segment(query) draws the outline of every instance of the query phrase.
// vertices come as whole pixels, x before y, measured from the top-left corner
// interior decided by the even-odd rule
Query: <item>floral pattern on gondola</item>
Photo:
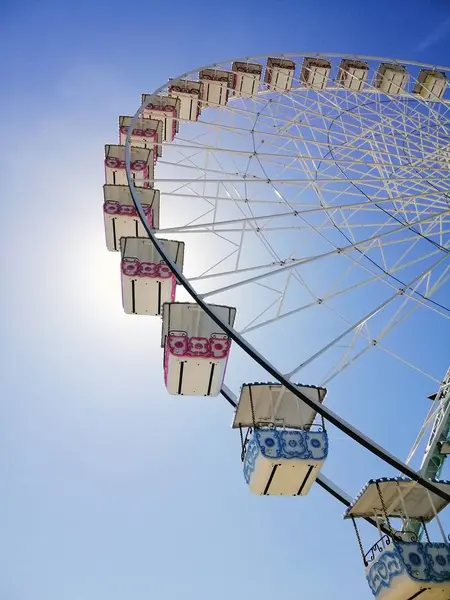
[[[391,586],[395,577],[399,575],[405,575],[415,581],[433,583],[450,582],[450,552],[447,544],[441,543],[404,542],[393,541],[394,548],[382,552],[375,561],[371,563],[366,572],[366,577],[374,596],[379,595],[382,590]]]
[[[180,342],[180,333],[175,334],[170,332],[167,338],[167,346],[171,354],[176,356],[193,357],[214,359],[215,360],[227,358],[231,345],[231,341],[225,336],[226,339],[209,338],[196,336],[188,337],[186,333],[183,336],[183,349],[180,345],[175,351],[175,340]]]
[[[132,205],[120,205],[119,210],[119,215],[124,216],[137,216],[138,214],[136,208]]]
[[[328,440],[326,432],[322,431],[310,432],[309,430],[297,429],[287,429],[260,427],[255,430],[254,437],[262,455],[268,458],[299,459],[303,459],[324,460],[328,453]],[[320,440],[317,447],[311,446],[311,439]]]
[[[106,201],[103,205],[103,210],[104,214],[113,216],[130,217],[139,217],[138,213],[134,205],[122,205],[118,202],[114,201]],[[147,223],[149,227],[153,227],[153,210],[151,205],[143,204],[142,207]]]
[[[126,168],[126,161],[120,159],[116,157],[107,157],[105,160],[105,167],[115,170],[121,170]],[[134,160],[136,161],[131,161],[130,166],[131,171],[138,172],[147,170],[147,163],[142,160]]]
[[[172,278],[175,286],[175,278],[167,264],[163,262],[156,263],[154,262],[140,261],[136,258],[124,258],[122,261],[122,274],[129,276],[144,277],[160,279],[168,279]]]
[[[444,543],[427,543],[425,546],[425,552],[428,558],[428,562],[430,567],[430,576],[434,577],[436,581],[450,581],[450,552],[449,545]]]
[[[179,93],[188,94],[194,96],[199,97],[200,93],[200,85],[195,82],[181,81],[176,84],[169,87],[169,94],[175,93]]]
[[[122,206],[118,203],[120,202],[110,201],[105,201],[103,205],[103,210],[105,214],[114,215],[119,214],[121,207]]]
[[[124,258],[121,263],[121,268],[123,275],[133,277],[138,275],[139,269],[140,264],[138,258]]]
[[[142,208],[145,216],[146,216],[147,223],[149,227],[153,227],[153,209],[151,205],[145,204],[141,204]]]
[[[162,118],[157,115],[153,115],[154,112],[159,113],[163,113],[163,117],[168,118],[172,118],[171,135],[172,140],[174,139],[177,132],[177,123],[176,119],[177,113],[177,107],[167,104],[155,104],[151,103],[146,106],[144,110],[150,114],[150,116],[154,116],[157,118]]]
[[[189,345],[188,352],[190,356],[209,357],[211,356],[210,343],[210,339],[203,337],[191,337],[189,340]]]
[[[256,461],[260,453],[258,445],[254,437],[248,444],[246,448],[243,470],[245,479],[248,485],[250,482],[251,475],[254,471],[256,466]]]
[[[158,277],[159,267],[160,266],[156,263],[146,262],[141,262],[139,265],[138,275],[141,277],[147,277],[154,278]]]
[[[157,134],[156,130],[148,128],[146,129],[136,128],[132,130],[132,132],[131,136],[135,137],[139,137],[152,139],[156,138],[156,134]],[[128,126],[121,126],[120,129],[120,133],[126,136],[128,134],[128,130],[129,130]]]
[[[396,549],[392,551],[385,551],[371,566],[366,576],[369,585],[374,596],[378,595],[382,589],[390,587],[392,580],[397,576],[405,572],[405,569],[402,561]]]
[[[149,169],[146,161],[141,160],[130,161],[130,170],[134,177],[135,183],[140,183],[145,188],[151,187],[148,180],[149,174]],[[114,172],[126,169],[126,161],[117,157],[109,156],[105,160],[105,168],[113,171]]]
[[[135,143],[143,143],[147,147],[147,143],[153,145],[154,157],[153,159],[155,164],[157,162],[158,154],[158,147],[157,130],[149,128],[144,129],[140,128],[134,128],[130,137],[130,139],[137,138]],[[128,126],[120,126],[119,130],[120,134],[120,140],[121,144],[125,144],[129,128]]]
[[[133,205],[129,204],[120,204],[111,200],[107,200],[103,205],[103,212],[107,215],[125,217],[140,217],[136,209]],[[150,204],[142,204],[142,209],[146,218],[149,227],[153,227],[153,209]]]
[[[231,345],[231,340],[224,334],[213,334],[211,335],[210,346],[212,358],[213,357],[217,359],[225,358],[229,353]]]
[[[429,580],[430,576],[430,567],[428,559],[426,555],[424,546],[419,542],[404,542],[396,544],[396,549],[399,554],[409,576],[414,579],[423,580]]]
[[[188,353],[189,343],[189,339],[186,333],[180,332],[181,333],[169,334],[167,341],[168,348],[171,353],[176,356],[186,356]]]

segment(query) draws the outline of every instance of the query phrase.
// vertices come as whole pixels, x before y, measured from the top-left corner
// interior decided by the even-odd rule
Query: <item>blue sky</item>
[[[214,8],[212,2],[200,1],[126,5],[118,2],[7,2],[2,6],[0,33],[3,49],[0,76],[3,83],[0,118],[4,142],[0,149],[0,177],[4,209],[0,225],[3,241],[1,318],[0,483],[0,528],[2,532],[0,591],[1,600],[115,600],[157,597],[165,600],[256,597],[266,600],[277,595],[303,595],[320,599],[342,597],[370,598],[350,525],[341,521],[342,507],[316,487],[307,498],[261,498],[250,495],[243,482],[236,433],[230,430],[231,410],[221,399],[180,399],[166,396],[160,371],[159,322],[122,315],[117,261],[104,250],[101,198],[103,143],[115,140],[117,115],[135,112],[142,92],[150,92],[170,77],[216,60],[265,53],[323,51],[405,58],[439,64],[450,64],[450,9],[445,1],[350,2],[277,0],[270,4],[230,1]],[[390,403],[384,402],[381,416],[375,401],[362,409],[362,383],[371,387],[371,399],[387,395],[385,380],[395,389],[408,384],[406,372],[379,358],[386,379],[380,382],[368,358],[364,366],[368,380],[354,380],[349,372],[342,378],[340,409],[362,427],[376,423],[370,432],[379,440]],[[384,474],[379,462],[358,453],[356,474],[348,466],[355,448],[336,434],[335,451],[324,472],[354,494],[370,476]],[[419,409],[410,415],[410,397],[399,397],[387,427],[393,450],[404,456],[412,441],[402,419],[420,419],[424,412],[421,397],[433,391],[425,381],[413,390]],[[437,351],[426,358],[437,363],[437,376],[448,366],[446,356]]]

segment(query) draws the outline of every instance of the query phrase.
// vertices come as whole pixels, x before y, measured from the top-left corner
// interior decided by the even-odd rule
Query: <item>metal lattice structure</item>
[[[251,489],[258,494],[303,495],[315,481],[348,505],[349,497],[319,472],[328,454],[327,421],[428,490],[449,501],[446,488],[439,488],[431,480],[442,471],[448,433],[448,376],[440,389],[435,407],[428,415],[409,460],[436,418],[424,466],[419,474],[323,405],[327,387],[374,348],[440,386],[439,376],[389,345],[389,337],[420,311],[441,319],[443,337],[449,328],[450,134],[448,69],[390,60],[357,57],[284,55],[223,62],[177,77],[151,94],[143,94],[141,108],[134,117],[119,117],[119,145],[106,145],[104,203],[107,249],[121,252],[123,301],[125,313],[161,316],[165,383],[170,394],[215,396],[220,393],[237,409],[234,426],[240,429],[245,476]],[[280,384],[244,384],[239,401],[224,380],[233,342]],[[366,511],[363,516],[391,535],[388,517]],[[299,377],[313,378],[314,386],[299,385]],[[305,406],[309,411],[306,421],[301,421]],[[303,331],[300,348],[297,331]]]

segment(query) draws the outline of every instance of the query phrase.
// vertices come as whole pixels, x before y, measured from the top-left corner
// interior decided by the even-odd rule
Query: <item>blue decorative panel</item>
[[[383,552],[371,565],[366,577],[370,587],[374,596],[376,596],[385,588],[390,587],[393,578],[405,572],[405,569],[401,559],[395,547],[391,550]]]
[[[401,542],[393,541],[393,548],[382,552],[370,565],[366,573],[367,579],[372,592],[376,596],[385,588],[390,588],[393,578],[402,574],[408,575],[411,579],[418,582],[437,583],[445,582],[450,585],[450,546],[442,543]]]
[[[244,463],[244,476],[247,483],[249,485],[251,475],[255,469],[256,463],[257,458],[260,453],[259,447],[255,439],[254,438],[248,443],[245,456]]]
[[[244,462],[244,475],[248,484],[250,477],[255,468],[256,462],[259,455],[269,459],[277,459],[314,460],[325,460],[328,453],[328,437],[325,431],[278,429],[261,428],[255,430],[253,437],[247,446]]]
[[[413,579],[424,581],[429,580],[430,574],[430,569],[424,546],[421,542],[406,542],[400,543],[394,543],[397,549],[408,574]]]
[[[428,543],[424,545],[426,554],[430,568],[430,577],[434,581],[450,581],[450,545],[443,543]]]

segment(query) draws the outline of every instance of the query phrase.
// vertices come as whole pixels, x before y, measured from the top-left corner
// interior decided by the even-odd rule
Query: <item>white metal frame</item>
[[[446,319],[450,316],[448,308],[430,297],[449,281],[450,269],[446,264],[448,253],[449,212],[445,188],[439,187],[446,178],[448,162],[434,136],[421,134],[425,111],[429,122],[434,119],[447,135],[449,127],[446,118],[449,99],[445,97],[438,103],[415,94],[409,86],[404,93],[389,96],[389,111],[383,115],[383,123],[396,132],[401,129],[407,161],[399,165],[395,136],[385,131],[383,142],[377,142],[374,136],[380,126],[380,90],[376,88],[374,61],[372,57],[356,57],[370,63],[366,86],[359,92],[331,85],[313,95],[295,80],[293,87],[292,120],[280,119],[275,101],[268,103],[265,90],[251,100],[254,110],[243,111],[233,102],[220,110],[239,118],[240,126],[231,127],[222,121],[209,122],[207,126],[217,134],[229,131],[240,137],[249,132],[241,123],[246,119],[253,124],[252,134],[255,142],[258,132],[255,128],[262,106],[266,107],[272,121],[274,133],[263,131],[269,140],[284,139],[283,145],[253,153],[260,165],[274,165],[285,159],[286,176],[268,177],[262,166],[260,176],[251,176],[248,170],[237,177],[231,165],[243,155],[241,151],[207,143],[200,137],[184,141],[181,130],[175,145],[185,169],[192,170],[192,176],[158,178],[158,184],[173,184],[173,189],[164,193],[170,198],[185,195],[209,202],[210,208],[193,223],[166,229],[175,233],[215,236],[230,242],[232,252],[205,273],[193,276],[190,280],[199,284],[211,279],[257,270],[266,272],[201,293],[204,298],[250,284],[271,288],[262,281],[282,273],[286,274],[286,283],[281,290],[276,288],[278,308],[276,317],[257,322],[264,315],[264,311],[242,329],[243,333],[289,317],[311,306],[325,304],[342,293],[379,282],[395,290],[393,294],[356,321],[350,322],[342,315],[346,328],[319,351],[290,371],[290,377],[345,339],[367,339],[365,346],[358,348],[354,341],[350,342],[342,358],[330,371],[324,382],[330,381],[373,346],[385,351],[434,381],[439,380],[398,355],[379,341],[420,307],[425,306]],[[312,301],[284,313],[282,308],[290,281],[302,282],[300,269],[320,259],[344,254],[350,262],[349,270],[355,267],[370,274],[367,279],[341,289],[330,289],[325,298],[312,295]],[[268,238],[272,231],[303,229],[321,235],[326,229],[307,220],[298,208],[306,190],[314,190],[321,207],[310,207],[311,211],[324,212],[329,220],[328,230],[337,226],[348,235],[348,244],[340,245],[327,238],[333,250],[305,258],[280,255],[269,246]],[[276,212],[263,218],[254,211],[262,201],[250,190],[264,183],[273,189],[273,205],[284,204],[302,225],[273,227],[272,220],[282,218]],[[274,261],[247,267],[240,266],[243,243],[249,233],[260,239]],[[350,221],[359,213],[368,214],[376,209],[381,216],[383,204],[395,206],[387,220],[370,223],[374,233],[359,239],[355,237],[356,226]],[[359,126],[349,124],[345,134],[332,129],[344,108],[344,100],[359,106]],[[241,211],[242,218],[238,228],[224,226],[236,223],[237,219],[220,220],[217,216],[219,202],[228,202]],[[307,151],[300,130],[300,114],[305,116],[304,123],[311,135],[308,141],[315,149],[329,149],[318,157]],[[386,309],[393,311],[375,337],[368,324]],[[330,204],[330,194],[336,199],[352,195],[356,200],[350,211],[346,202]],[[418,241],[431,239],[429,252],[416,256]],[[297,186],[297,197],[288,200],[280,189],[284,186]],[[216,269],[230,255],[236,258],[234,269]],[[400,281],[398,275],[405,269],[416,269],[414,276]],[[401,249],[396,261],[389,262],[388,254],[393,246]],[[207,156],[202,167],[194,159],[195,149]],[[282,156],[287,147],[296,148],[296,159]],[[375,250],[379,255],[372,267],[365,260]],[[419,63],[390,61],[415,68],[428,66]],[[362,111],[357,98],[359,93],[369,100]],[[241,233],[240,243],[231,242],[226,236]],[[358,190],[359,185],[370,191],[370,200],[362,200],[367,193]],[[340,66],[333,61],[330,82]],[[218,157],[221,152],[227,154],[227,167]],[[227,62],[212,68],[230,69]],[[334,60],[339,55],[331,54],[325,57]],[[336,164],[341,170],[341,175],[336,177]],[[245,175],[245,193],[241,191],[243,181]],[[323,141],[323,135],[329,135],[328,143]],[[362,158],[354,162],[357,151]],[[287,59],[299,55],[282,55]],[[317,178],[318,162],[321,175]],[[449,68],[435,67],[445,72]],[[332,155],[338,149],[339,157]]]

